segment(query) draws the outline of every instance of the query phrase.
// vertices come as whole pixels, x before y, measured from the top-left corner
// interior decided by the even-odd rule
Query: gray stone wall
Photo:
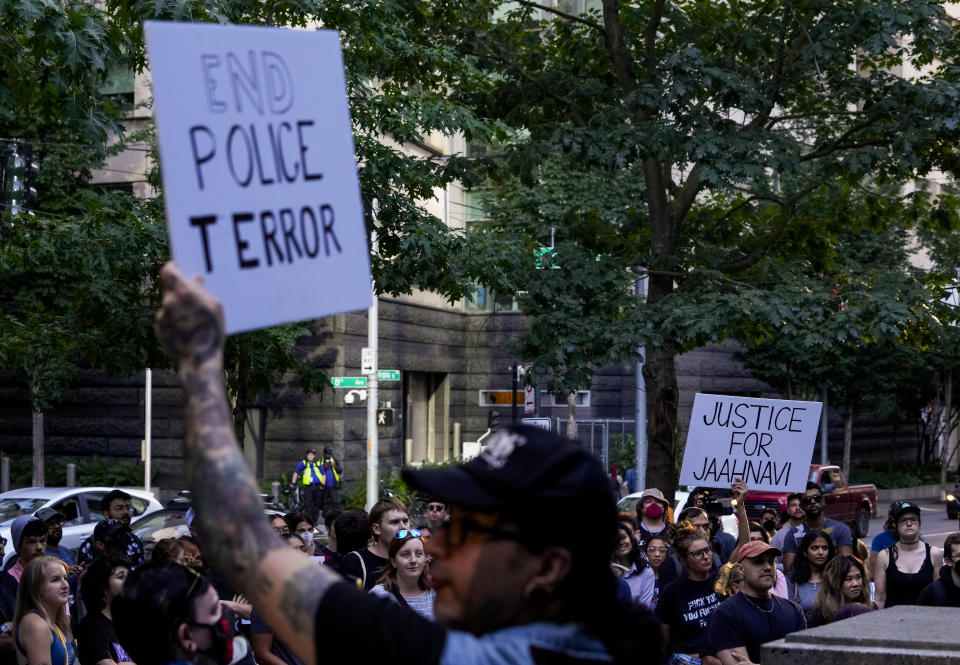
[[[512,358],[506,351],[507,343],[523,331],[526,318],[516,313],[470,313],[381,299],[379,312],[380,368],[447,375],[450,389],[449,423],[460,422],[463,441],[476,440],[486,429],[489,406],[479,405],[480,390],[509,390]],[[118,460],[138,461],[143,433],[143,376],[111,377],[95,372],[83,372],[75,388],[66,392],[63,402],[46,414],[46,451],[51,457],[99,455]],[[306,395],[291,383],[278,388],[263,401],[267,416],[263,477],[271,481],[289,475],[307,447],[333,444],[347,471],[347,482],[355,481],[366,466],[366,409],[364,403],[344,404],[344,391],[327,387],[322,394]],[[706,392],[774,397],[767,386],[753,378],[733,359],[734,344],[708,345],[678,358],[678,378],[681,392],[679,423],[687,423],[695,392]],[[153,406],[153,461],[156,486],[173,490],[183,488],[181,395],[175,376],[159,370],[154,373]],[[313,334],[299,341],[299,352],[331,376],[359,376],[361,350],[367,339],[366,312],[329,317],[312,323]],[[634,368],[605,367],[598,370],[591,387],[590,406],[577,409],[577,418],[634,418]],[[29,456],[31,417],[22,390],[10,376],[0,376],[0,453]],[[911,459],[916,433],[903,428],[894,442],[889,427],[864,416],[855,425],[856,456],[861,460],[895,454]],[[390,402],[396,413],[395,425],[380,429],[380,461],[382,470],[400,466],[404,455],[404,383],[380,382],[379,401]],[[839,459],[844,425],[837,414],[831,413],[831,458]],[[566,403],[541,409],[540,416],[567,417]],[[510,406],[496,406],[505,425],[510,419]]]

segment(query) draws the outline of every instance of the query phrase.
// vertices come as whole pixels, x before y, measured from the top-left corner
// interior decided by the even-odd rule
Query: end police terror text
[[[188,136],[198,190],[202,192],[212,179],[223,178],[226,170],[230,180],[240,189],[278,187],[288,184],[323,180],[323,173],[317,169],[323,146],[317,144],[317,128],[313,119],[292,119],[284,116],[294,107],[295,91],[292,74],[282,56],[274,51],[252,49],[245,52],[205,53],[199,59],[207,109],[211,114],[231,114],[243,117],[243,121],[215,126],[197,123],[189,127]],[[327,202],[299,201],[276,209],[236,211],[229,215],[200,214],[189,217],[190,225],[197,228],[203,246],[206,272],[213,272],[210,229],[225,217],[229,218],[239,269],[246,269],[287,263],[319,256],[343,252],[334,228],[335,218],[333,206]]]

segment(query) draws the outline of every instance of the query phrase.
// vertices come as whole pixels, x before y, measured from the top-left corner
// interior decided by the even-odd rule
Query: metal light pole
[[[368,376],[367,385],[367,421],[366,425],[368,441],[367,454],[367,462],[366,495],[365,508],[368,512],[378,500],[378,464],[379,448],[377,424],[376,420],[378,401],[378,299],[373,281],[371,285],[372,293],[371,305],[368,310],[368,336],[367,345],[372,351],[373,360],[372,371]],[[378,243],[376,225],[378,201],[375,199],[372,203],[372,213],[374,228],[371,234],[371,253],[375,255],[378,251]]]
[[[645,381],[643,375],[643,368],[645,360],[645,347],[641,346],[638,350],[641,358],[636,364],[635,429],[635,454],[636,474],[635,478],[636,486],[632,491],[642,491],[646,489],[646,483],[648,444],[646,431],[647,421]],[[641,276],[636,281],[636,294],[639,300],[645,300],[645,276]]]

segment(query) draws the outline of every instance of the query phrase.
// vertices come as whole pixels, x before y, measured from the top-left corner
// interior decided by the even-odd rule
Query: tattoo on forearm
[[[174,358],[187,357],[185,361],[198,366],[204,364],[219,353],[223,345],[223,331],[214,313],[196,303],[185,303],[173,316],[173,320],[164,317],[159,321],[158,334],[163,344]]]
[[[305,571],[300,575],[292,576],[285,584],[281,594],[280,605],[281,609],[296,631],[306,633],[313,631],[314,620],[319,603],[324,594],[334,580],[332,575],[320,567]]]
[[[189,370],[182,373],[185,394],[187,471],[202,541],[207,541],[206,550],[217,570],[240,589],[248,586],[259,563],[269,550],[284,546],[267,524],[261,498],[237,446],[223,385],[217,368],[210,366],[199,370]],[[221,519],[224,505],[231,506],[232,521]]]

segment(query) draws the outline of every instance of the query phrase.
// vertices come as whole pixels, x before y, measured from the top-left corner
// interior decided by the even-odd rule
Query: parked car
[[[61,545],[74,551],[91,535],[97,523],[102,520],[101,501],[106,494],[117,488],[105,487],[54,487],[34,488],[13,489],[0,495],[0,535],[9,541],[3,554],[4,559],[13,553],[13,545],[10,541],[10,526],[15,518],[27,514],[33,514],[42,508],[51,508],[65,515]],[[121,488],[131,496],[132,518],[158,511],[164,508],[152,494],[141,489]]]
[[[189,504],[184,504],[172,507],[172,501],[167,508],[144,515],[131,522],[131,531],[143,542],[145,553],[148,559],[156,543],[167,538],[178,538],[184,535],[189,535],[189,529],[186,523],[186,510]]]
[[[843,473],[839,467],[831,465],[811,465],[808,480],[818,484],[824,497],[824,512],[827,517],[846,523],[852,520],[856,522],[856,536],[861,538],[867,535],[871,518],[876,516],[878,497],[877,489],[873,484],[848,485]],[[788,493],[760,491],[750,491],[745,500],[748,517],[752,520],[758,519],[764,509],[772,507],[779,512],[785,511]]]
[[[190,504],[181,500],[169,501],[165,509],[146,514],[136,519],[131,522],[131,530],[143,543],[146,556],[148,560],[153,550],[158,541],[168,538],[177,538],[190,534],[186,521],[186,512]],[[271,508],[265,508],[265,517],[284,516],[284,512]]]

